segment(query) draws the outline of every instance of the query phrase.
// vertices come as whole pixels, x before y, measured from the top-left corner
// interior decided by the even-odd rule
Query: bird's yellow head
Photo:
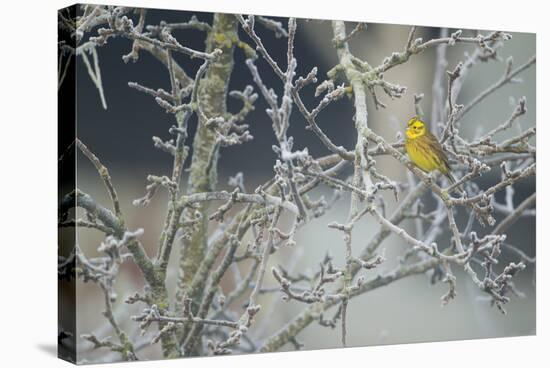
[[[409,139],[414,139],[423,136],[426,132],[426,128],[425,123],[416,117],[414,117],[408,121],[408,125],[407,127],[406,134]]]

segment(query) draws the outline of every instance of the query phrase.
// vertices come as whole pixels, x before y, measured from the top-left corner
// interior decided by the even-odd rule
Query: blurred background
[[[128,87],[130,80],[151,88],[170,90],[167,68],[143,50],[137,62],[125,64],[121,58],[131,50],[131,40],[114,38],[98,50],[102,79],[108,109],[104,111],[97,91],[81,59],[77,59],[77,135],[108,167],[118,192],[129,229],[144,228],[142,240],[149,254],[154,256],[166,210],[167,196],[161,190],[147,208],[132,207],[131,201],[144,195],[147,174],[166,175],[171,171],[171,156],[154,148],[151,137],[169,138],[168,129],[175,121],[151,97]],[[407,278],[353,299],[348,308],[348,345],[356,346],[526,335],[535,334],[535,267],[531,264],[514,280],[525,297],[512,299],[506,306],[509,314],[503,315],[486,301],[481,293],[459,269],[453,269],[458,279],[457,297],[442,308],[440,298],[447,290],[447,284],[431,285],[427,274]],[[423,108],[428,120],[431,109],[431,92],[435,63],[435,49],[431,49],[386,73],[384,79],[408,87],[402,99],[391,100],[380,93],[381,100],[389,107],[376,111],[369,97],[369,126],[389,141],[394,141],[414,112],[413,94],[424,93]],[[276,157],[270,147],[276,142],[262,97],[256,101],[256,109],[247,118],[254,140],[246,144],[222,149],[219,162],[219,189],[228,189],[227,178],[243,171],[247,190],[251,191],[272,176]],[[282,264],[291,272],[314,273],[326,253],[333,255],[336,266],[344,263],[344,246],[339,232],[326,228],[331,221],[346,221],[350,198],[344,196],[327,215],[315,220],[298,232],[294,248],[283,248],[271,257],[272,265]],[[520,118],[520,127],[525,130],[536,123],[535,65],[520,74],[522,83],[508,85],[495,92],[465,117],[460,128],[461,135],[469,140],[480,130],[485,133],[509,118],[519,97],[526,96],[528,112]],[[305,75],[315,66],[319,67],[318,78],[322,82],[327,71],[337,63],[330,22],[299,19],[295,45],[295,56],[298,61],[297,76]],[[513,56],[516,67],[535,54],[535,34],[515,33],[498,53],[503,60],[477,64],[469,73],[457,102],[466,103],[501,77],[507,56]],[[353,55],[374,65],[380,64],[383,58],[403,49],[410,29],[408,25],[373,24],[368,22],[368,29],[353,38],[350,44]],[[102,315],[103,297],[97,285],[79,282],[77,288],[77,335],[93,332],[101,338],[112,334]],[[251,333],[258,342],[271,335],[306,306],[295,301],[283,302],[279,293],[261,295],[260,304],[265,304]],[[351,149],[355,143],[352,102],[345,98],[327,107],[316,121],[335,144]],[[138,269],[129,263],[124,265],[116,285],[119,295],[115,309],[122,326],[138,341],[146,341],[149,336],[140,337],[136,323],[130,320],[129,315],[138,314],[140,306],[124,304],[124,299],[144,286]],[[110,202],[102,183],[92,165],[81,154],[78,160],[78,187],[108,207]],[[306,147],[313,156],[329,154],[313,133],[304,129],[306,124],[299,112],[294,109],[289,132],[294,138],[296,150]],[[340,331],[328,329],[314,323],[297,336],[307,349],[340,347]],[[508,242],[535,257],[535,216],[521,218],[508,232]],[[395,267],[408,246],[399,239],[391,235],[382,245],[387,261],[376,269],[365,273],[367,279]],[[150,9],[145,24],[188,21],[194,14],[202,21],[211,22],[212,14]],[[270,53],[283,66],[286,62],[286,41],[257,24],[256,29]],[[252,81],[242,52],[237,50],[229,90],[241,90]],[[354,229],[353,250],[357,255],[379,228],[366,216]],[[89,258],[98,255],[96,249],[104,237],[92,230],[78,229],[78,243]],[[204,50],[204,34],[197,30],[174,31],[174,35],[183,46]],[[382,172],[394,180],[407,181],[406,171],[391,158],[379,157],[377,163]],[[452,68],[476,48],[474,44],[461,44],[447,48],[448,70]],[[79,342],[79,358],[94,361],[111,361],[117,357],[104,351],[91,351],[91,343]],[[256,63],[266,85],[281,95],[282,85],[268,65],[260,58]],[[518,203],[535,191],[535,178],[519,182],[515,189],[514,203]],[[183,55],[174,56],[187,73],[193,76],[200,62]],[[426,40],[439,37],[440,28],[419,27],[416,35]],[[300,93],[306,105],[311,109],[319,102],[311,86]],[[494,170],[477,181],[483,189],[498,180],[500,173]],[[159,346],[147,346],[138,355],[151,358],[161,358]],[[512,254],[503,252],[500,266],[519,259]],[[225,276],[223,288],[226,293],[234,286],[231,274]],[[319,187],[313,196],[331,198],[331,191]],[[467,219],[465,211],[459,211],[459,227],[463,228]],[[238,111],[240,103],[229,98],[229,111]],[[504,139],[518,133],[513,127],[499,137]],[[387,196],[388,212],[397,205],[395,200]],[[177,274],[175,263],[170,268],[174,288]],[[265,282],[266,287],[277,285],[269,273]],[[194,133],[197,120],[193,117],[190,123],[190,138]],[[463,30],[463,36],[476,36],[479,30]],[[438,240],[448,242],[448,234],[445,230]],[[413,222],[404,222],[406,229],[414,230]],[[249,38],[241,31],[241,40],[249,42]],[[272,18],[282,22],[286,26],[287,18]],[[351,31],[356,23],[349,23],[346,30]],[[434,204],[428,193],[425,203]],[[179,255],[175,251],[171,260],[176,261]],[[249,266],[246,262],[242,266],[243,273]],[[504,201],[502,192],[496,200]]]

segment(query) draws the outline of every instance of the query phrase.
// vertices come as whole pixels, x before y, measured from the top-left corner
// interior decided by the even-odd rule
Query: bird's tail
[[[448,171],[448,172],[444,174],[449,181],[451,185],[457,184],[456,183],[457,181],[450,171]],[[464,188],[463,190],[462,185],[455,187],[453,190],[457,192],[459,194],[463,194],[464,192]]]
[[[450,182],[451,184],[455,184],[457,181],[454,177],[450,171],[445,174],[445,175]]]

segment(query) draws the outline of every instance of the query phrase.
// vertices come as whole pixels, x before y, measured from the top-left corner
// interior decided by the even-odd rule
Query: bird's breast
[[[426,172],[432,171],[437,168],[436,162],[434,161],[430,152],[430,147],[424,144],[421,139],[406,139],[405,143],[405,147],[408,155],[411,160],[415,165],[421,169]]]

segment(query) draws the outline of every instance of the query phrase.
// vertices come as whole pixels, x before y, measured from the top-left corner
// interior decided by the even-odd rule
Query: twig
[[[87,68],[87,70],[92,81],[96,87],[100,96],[101,102],[104,109],[107,110],[107,106],[105,98],[99,63],[97,52],[95,47],[88,48],[92,56],[93,60],[93,68],[85,51],[80,54]]]
[[[464,107],[458,115],[456,119],[457,121],[459,120],[474,107],[482,101],[489,95],[497,90],[501,87],[513,80],[514,77],[523,71],[528,68],[536,62],[536,56],[534,55],[530,58],[523,64],[517,68],[512,71],[512,60],[510,57],[507,61],[507,66],[504,74],[501,79],[478,95],[468,104]]]
[[[520,218],[523,212],[536,202],[536,193],[533,193],[516,207],[514,210],[493,229],[492,234],[501,234],[505,232],[508,228]]]
[[[107,189],[114,207],[115,214],[118,218],[122,216],[119,199],[116,191],[112,183],[112,180],[108,170],[94,154],[89,150],[87,146],[82,143],[79,139],[76,139],[76,143],[78,147],[81,151],[92,163],[98,172],[104,183]]]

